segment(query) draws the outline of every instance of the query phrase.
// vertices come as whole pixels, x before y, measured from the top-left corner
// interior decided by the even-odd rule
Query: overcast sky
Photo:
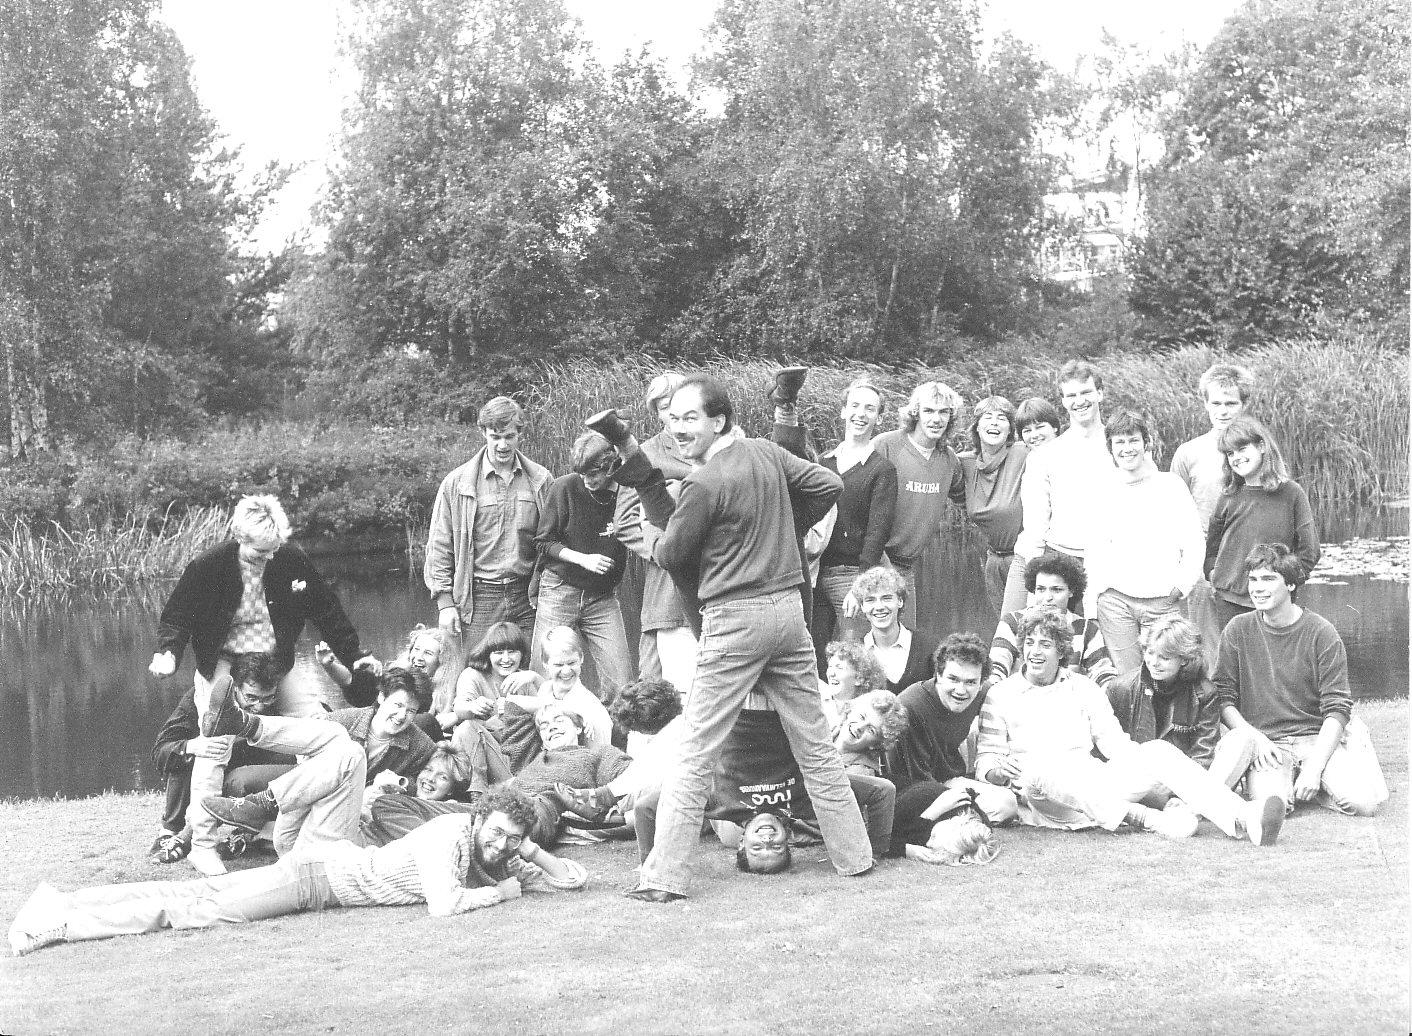
[[[232,143],[241,147],[248,167],[256,168],[273,159],[304,166],[262,234],[262,246],[275,248],[307,221],[307,210],[323,180],[323,166],[338,126],[345,76],[341,76],[338,49],[340,0],[245,0],[237,5],[207,0],[163,0],[163,14],[193,59],[193,73],[200,98]],[[1046,0],[992,0],[987,21],[993,31],[1007,30],[1032,44],[1051,64],[1067,69],[1078,54],[1095,50],[1102,30],[1160,51],[1174,48],[1184,39],[1203,47],[1238,5],[1237,0],[1196,0],[1156,5],[1123,0],[1086,0],[1067,4]],[[685,66],[715,10],[715,0],[565,0],[605,61],[647,42],[674,66]]]

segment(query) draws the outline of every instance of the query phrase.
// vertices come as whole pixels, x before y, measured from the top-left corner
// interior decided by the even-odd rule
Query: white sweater
[[[1091,598],[1110,588],[1136,598],[1163,598],[1178,590],[1184,598],[1201,577],[1205,543],[1195,503],[1185,483],[1175,474],[1153,470],[1151,474],[1137,482],[1126,482],[1117,476],[1107,485],[1096,508],[1085,562]]]

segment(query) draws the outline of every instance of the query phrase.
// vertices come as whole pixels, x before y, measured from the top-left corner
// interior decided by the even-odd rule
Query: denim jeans
[[[843,614],[843,602],[859,572],[858,566],[840,566],[821,567],[817,586],[815,590],[811,632],[820,672],[826,668],[825,647],[833,640],[847,640],[859,643],[868,627],[866,619],[859,613],[847,619]]]
[[[1326,808],[1349,815],[1372,816],[1390,795],[1367,726],[1355,716],[1349,722],[1338,744],[1324,768],[1316,801]],[[1285,802],[1287,811],[1293,807],[1293,782],[1299,770],[1312,753],[1317,741],[1317,734],[1273,741],[1281,755],[1280,765],[1274,767],[1254,768],[1254,739],[1231,730],[1219,741],[1210,770],[1219,779],[1234,785],[1244,776],[1248,798],[1255,800],[1267,795],[1276,795]]]
[[[1096,616],[1109,654],[1120,676],[1126,677],[1139,669],[1142,662],[1141,634],[1159,617],[1180,615],[1180,598],[1174,594],[1158,598],[1137,598],[1108,587],[1098,595],[1096,607]]]
[[[684,705],[686,729],[680,758],[665,780],[657,814],[655,847],[641,866],[641,885],[685,895],[690,885],[689,855],[697,842],[717,760],[749,691],[760,690],[777,711],[815,811],[830,858],[839,874],[859,874],[872,867],[873,858],[862,816],[828,731],[817,686],[814,658],[797,587],[774,593],[708,604],[704,607],[697,676]]]
[[[570,626],[578,631],[592,660],[598,678],[597,695],[603,701],[612,701],[617,692],[632,679],[625,628],[616,593],[594,594],[566,582],[555,572],[546,570],[541,577],[532,641],[535,669],[544,675],[543,636],[556,626]]]
[[[164,928],[181,929],[205,928],[224,923],[242,923],[338,905],[328,885],[325,862],[312,858],[290,858],[268,866],[237,871],[205,879],[127,883],[86,888],[67,895],[68,909],[65,914],[65,941],[80,941],[154,932]]]
[[[273,834],[276,851],[283,857],[297,847],[356,838],[366,780],[366,754],[363,746],[354,741],[340,724],[326,719],[292,719],[281,717],[261,717],[259,735],[250,742],[257,747],[304,757],[300,764],[268,785],[280,807]]]
[[[473,581],[473,602],[472,613],[468,618],[462,614],[462,627],[461,646],[467,652],[476,646],[494,624],[503,621],[514,622],[528,636],[532,633],[535,623],[535,609],[528,597],[529,579],[525,577],[504,583],[491,583],[479,580]]]

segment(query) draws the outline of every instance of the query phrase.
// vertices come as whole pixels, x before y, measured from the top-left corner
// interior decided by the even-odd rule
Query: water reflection
[[[190,681],[190,656],[173,679],[161,682],[146,674],[164,591],[102,601],[86,600],[57,605],[16,604],[0,616],[0,797],[85,796],[108,790],[152,789],[160,783],[149,752],[156,732]],[[1376,698],[1408,694],[1408,604],[1406,584],[1355,578],[1346,585],[1312,585],[1303,590],[1301,602],[1333,621],[1347,643],[1355,696]],[[435,622],[435,614],[418,575],[410,577],[401,558],[323,559],[319,566],[333,581],[364,643],[381,658],[390,658],[401,648],[406,631],[417,622]],[[920,561],[931,575],[922,585],[943,589],[925,591],[918,602],[928,632],[937,636],[968,628],[988,638],[997,618],[984,602],[981,562],[984,547],[970,531],[957,528],[942,549]],[[312,657],[313,637],[305,634],[296,665],[305,696],[341,704],[336,691]],[[622,588],[626,613],[633,616],[640,593],[640,571],[630,570]],[[635,646],[636,630],[629,628],[629,643]]]

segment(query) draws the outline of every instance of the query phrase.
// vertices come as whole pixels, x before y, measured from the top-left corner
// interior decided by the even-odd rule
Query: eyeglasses
[[[518,849],[524,841],[525,835],[509,833],[497,826],[487,826],[485,833],[487,842],[495,842],[502,841],[507,848],[512,850]]]

